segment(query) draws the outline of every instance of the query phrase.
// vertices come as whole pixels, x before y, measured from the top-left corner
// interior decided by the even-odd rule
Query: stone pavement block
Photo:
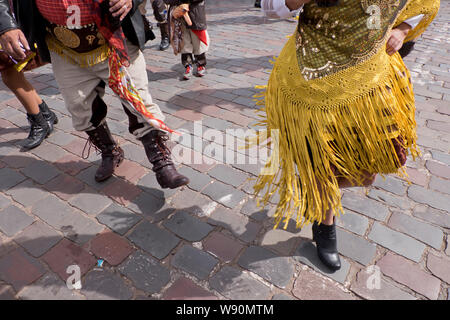
[[[408,180],[414,184],[420,185],[421,186],[426,187],[428,183],[428,176],[426,172],[423,171],[425,170],[420,170],[412,168],[406,167],[406,172],[408,176]]]
[[[12,205],[0,211],[0,230],[5,234],[10,237],[14,235],[28,226],[33,223],[34,219],[28,215],[21,209],[13,205]]]
[[[289,256],[292,252],[298,245],[301,240],[298,234],[294,234],[290,232],[284,230],[278,229],[273,229],[265,233],[261,241],[261,246],[265,247],[272,250],[276,251],[285,256]]]
[[[240,212],[258,221],[262,221],[267,219],[273,217],[273,216],[275,212],[275,207],[268,207],[264,208],[260,207],[257,206],[257,200],[256,202],[254,198],[249,198],[247,202],[242,207]]]
[[[413,185],[408,188],[408,196],[413,200],[420,203],[428,205],[432,207],[440,210],[444,210],[450,213],[450,196],[448,195],[437,192],[417,186]]]
[[[423,205],[419,205],[414,208],[413,213],[414,216],[423,220],[434,224],[445,228],[450,228],[450,216],[448,213],[431,208]]]
[[[272,298],[272,300],[294,300],[296,299],[291,296],[286,295],[286,294],[281,293],[279,294],[275,294]]]
[[[443,242],[444,236],[443,232],[438,228],[426,223],[424,223],[407,215],[402,214],[398,213],[394,213],[389,220],[389,227],[396,229],[413,237],[433,247],[439,251]]]
[[[246,195],[241,191],[237,190],[231,186],[222,183],[217,181],[212,182],[214,183],[208,185],[202,192],[204,194],[208,196],[215,201],[216,201],[229,208],[234,208],[244,199]]]
[[[27,286],[19,292],[18,297],[23,300],[82,300],[82,297],[75,292],[74,290],[68,289],[66,283],[61,280],[53,273],[49,272],[37,281]]]
[[[168,220],[163,223],[163,226],[185,240],[193,242],[199,241],[206,237],[214,228],[208,224],[190,215],[186,212],[182,211],[178,211]]]
[[[450,180],[442,179],[435,176],[432,176],[429,185],[431,189],[438,191],[443,193],[450,194]]]
[[[0,190],[1,190],[5,191],[18,184],[22,181],[26,179],[23,175],[15,171],[8,168],[3,168],[1,169],[0,170]]]
[[[77,179],[69,175],[65,174],[61,174],[56,177],[48,182],[44,184],[44,188],[53,193],[63,200],[67,201],[74,196],[79,193],[84,189],[84,183]]]
[[[163,300],[217,300],[218,298],[212,293],[204,289],[196,284],[191,280],[184,277],[180,277],[164,292],[163,296]]]
[[[341,269],[337,271],[333,272],[321,262],[317,254],[317,250],[315,245],[311,242],[307,241],[303,241],[296,250],[292,258],[302,263],[307,265],[315,270],[336,281],[342,284],[345,282],[348,273],[350,268],[350,264],[346,260],[341,257]]]
[[[384,202],[388,205],[390,206],[394,206],[403,210],[407,210],[414,206],[416,204],[407,198],[408,197],[402,196],[397,196],[383,190],[375,189],[371,189],[368,194],[368,198],[369,197],[380,202],[380,203]]]
[[[206,252],[193,247],[189,245],[185,245],[176,252],[171,261],[171,265],[187,272],[202,280],[207,279],[209,275],[219,261],[211,255]]]
[[[47,143],[48,142],[43,142],[39,147],[32,150],[32,153],[38,157],[48,162],[53,162],[61,158],[67,154],[67,152],[63,149],[53,144]]]
[[[299,299],[304,300],[355,300],[355,298],[348,292],[340,288],[334,283],[330,279],[326,279],[312,272],[313,271],[303,270],[295,281],[294,286],[292,291],[293,295]]]
[[[151,172],[150,172],[140,179],[136,186],[142,189],[145,193],[150,193],[156,197],[163,199],[165,199],[169,198],[175,194],[176,192],[177,194],[178,189],[162,189],[156,179],[155,173]]]
[[[353,212],[349,210],[345,210],[344,214],[343,214],[338,218],[336,220],[336,225],[347,230],[357,234],[360,235],[364,235],[367,228],[369,224],[369,220],[365,217]]]
[[[20,291],[25,286],[35,281],[44,274],[45,270],[41,263],[36,259],[26,254],[22,248],[18,248],[0,258],[0,279],[12,285],[16,291]]]
[[[21,170],[21,171],[25,176],[29,177],[39,184],[44,184],[56,177],[60,172],[54,166],[47,163],[43,161],[34,161],[28,166]]]
[[[219,164],[209,171],[208,174],[212,177],[227,184],[229,184],[235,187],[237,187],[247,180],[247,178],[248,178],[246,174],[240,171],[235,170],[228,166]]]
[[[63,238],[60,234],[40,221],[36,221],[36,222],[29,226],[16,236],[14,240],[24,248],[28,252],[35,257],[39,257],[42,255],[59,242]]]
[[[123,207],[113,202],[112,204],[95,217],[99,223],[104,224],[112,230],[122,235],[123,235],[135,225],[143,218],[124,207]]]
[[[115,170],[114,174],[119,177],[121,177],[126,180],[134,184],[142,178],[147,172],[147,170],[139,164],[135,162],[131,161],[125,159],[121,165]]]
[[[172,198],[171,202],[174,207],[181,210],[189,212],[197,216],[207,216],[211,211],[217,204],[209,198],[203,195],[193,191],[189,189],[182,189]]]
[[[112,232],[108,231],[98,235],[93,239],[91,241],[88,247],[92,253],[94,253],[96,256],[105,260],[111,265],[114,266],[118,265],[127,257],[131,254],[134,250],[130,243],[124,238]]]
[[[203,246],[206,251],[212,254],[217,257],[221,260],[225,262],[229,262],[233,260],[241,250],[244,246],[234,239],[230,238],[219,232],[213,232],[208,238],[203,241]]]
[[[128,143],[128,144],[121,145],[121,147],[124,151],[125,155],[125,158],[138,163],[142,163],[146,161],[148,161],[143,147],[132,143]]]
[[[420,261],[426,246],[420,242],[410,237],[399,232],[393,230],[384,226],[377,222],[376,221],[372,228],[372,230],[368,236],[369,239],[407,258],[416,262]]]
[[[106,208],[112,204],[112,200],[106,196],[99,193],[93,189],[87,187],[81,192],[73,197],[71,197],[68,201],[71,205],[79,209],[85,213],[91,216],[96,216]]]
[[[133,296],[133,292],[131,287],[125,283],[125,282],[119,275],[108,270],[93,270],[84,278],[81,293],[85,295],[88,300],[130,300]]]
[[[83,160],[82,159],[71,154],[67,154],[55,162],[54,163],[57,168],[63,172],[70,175],[74,176],[78,174],[83,170],[91,166],[91,163],[88,162]]]
[[[376,255],[376,245],[368,241],[363,238],[337,228],[336,232],[337,236],[338,252],[356,261],[361,264],[366,266],[373,260]]]
[[[220,207],[213,212],[208,220],[208,223],[221,226],[229,230],[236,236],[240,239],[246,242],[252,242],[258,235],[261,228],[259,224],[252,222],[246,217],[242,215],[236,213],[226,208]]]
[[[377,266],[381,268],[382,273],[392,278],[396,281],[425,296],[430,299],[435,300],[438,298],[440,290],[440,280],[428,274],[420,269],[419,265],[413,263],[399,256],[397,256],[391,253],[387,253],[384,257],[377,262]]]
[[[25,181],[8,190],[6,193],[12,196],[14,200],[26,207],[30,206],[47,196],[48,193],[44,190],[40,186],[36,184],[31,180],[25,180]]]
[[[17,248],[17,246],[13,241],[8,239],[0,232],[0,257]]]
[[[190,179],[190,183],[188,185],[192,190],[198,191],[202,190],[202,189],[213,181],[213,179],[209,176],[205,174],[201,173],[186,166],[183,166],[178,172],[186,176]]]
[[[9,168],[15,169],[24,168],[31,164],[31,163],[35,161],[40,161],[34,157],[26,156],[24,156],[22,152],[14,152],[12,153],[11,153],[7,156],[2,158],[2,160],[8,167]]]
[[[365,269],[357,273],[356,279],[352,284],[350,288],[352,291],[361,296],[365,299],[374,300],[415,300],[416,298],[412,295],[406,292],[392,284],[388,282],[382,277],[380,279],[379,288],[372,286],[371,278],[368,277],[374,276],[374,271],[371,269]]]
[[[148,221],[144,221],[138,225],[128,237],[133,243],[152,255],[153,256],[159,259],[165,258],[170,252],[173,249],[177,246],[180,241],[181,240],[169,232],[153,224]]]
[[[431,174],[433,174],[446,179],[450,179],[450,165],[444,165],[435,161],[426,160],[426,168],[430,170]]]
[[[259,300],[268,299],[271,292],[269,287],[247,274],[233,267],[225,266],[211,277],[209,281],[211,288],[217,291],[228,299],[237,300]]]
[[[158,197],[156,197],[152,194],[143,192],[135,199],[128,206],[128,208],[143,215],[147,218],[152,222],[158,222],[164,219],[176,210],[166,203],[165,199]]]
[[[269,282],[281,288],[285,288],[289,283],[293,276],[294,270],[291,263],[287,257],[281,257],[264,248],[255,246],[249,246],[239,258],[238,263],[241,267],[257,274]]]
[[[43,259],[56,274],[65,282],[70,275],[66,271],[69,266],[73,265],[77,265],[80,267],[81,275],[86,274],[90,269],[96,265],[96,259],[83,248],[65,238],[55,246],[46,253],[43,257]]]
[[[432,155],[433,159],[437,160],[446,164],[449,166],[450,166],[450,155],[445,153],[440,152],[436,150],[430,150],[430,151]]]
[[[136,251],[124,262],[120,265],[118,270],[125,276],[133,282],[135,287],[144,291],[150,294],[157,293],[170,282],[170,270],[160,264],[157,260],[142,252]]]
[[[75,138],[71,135],[60,130],[54,130],[50,136],[46,139],[47,141],[57,145],[60,146],[65,146],[75,140]]]
[[[360,195],[347,192],[344,195],[342,199],[342,205],[346,208],[357,212],[365,215],[376,220],[383,221],[388,217],[389,211],[387,207],[379,202],[374,200],[369,199]]]
[[[0,195],[0,209],[2,209],[12,204],[11,200],[10,200],[2,195],[1,193]]]
[[[95,174],[98,168],[98,167],[97,163],[79,172],[75,177],[88,185],[96,190],[100,190],[111,184],[112,184],[118,180],[118,178],[114,177],[114,176],[105,181],[104,181],[100,183],[96,181],[95,180]]]
[[[122,205],[126,206],[140,195],[142,191],[135,185],[123,180],[119,179],[106,186],[102,189],[102,193],[110,197],[115,201]]]
[[[377,176],[373,184],[374,187],[378,187],[395,194],[402,196],[406,194],[407,185],[402,181],[402,180],[394,178],[390,176],[385,176],[384,180],[382,176],[378,175]]]
[[[437,277],[441,279],[447,283],[448,284],[450,284],[450,259],[443,257],[439,257],[431,253],[428,254],[427,265],[428,269]]]

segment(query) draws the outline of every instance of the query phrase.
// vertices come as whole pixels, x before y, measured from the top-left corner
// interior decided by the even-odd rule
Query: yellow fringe
[[[88,52],[84,53],[79,53],[73,50],[62,45],[58,40],[48,34],[46,37],[46,42],[49,49],[59,55],[68,62],[79,66],[83,68],[90,67],[107,60],[109,58],[110,52],[109,46],[105,44],[98,48]]]
[[[280,168],[274,175],[260,175],[254,187],[255,194],[262,194],[261,199],[265,206],[275,193],[279,193],[280,198],[275,215],[275,229],[282,221],[286,229],[293,214],[297,212],[296,223],[297,227],[316,221],[321,222],[325,217],[325,213],[330,207],[337,216],[343,211],[340,199],[340,191],[337,180],[331,168],[333,164],[343,176],[358,185],[362,185],[362,171],[384,174],[393,173],[406,174],[398,169],[400,166],[391,138],[403,137],[404,148],[408,150],[414,158],[419,155],[416,144],[414,109],[414,97],[409,73],[398,53],[390,58],[390,67],[385,78],[380,81],[377,87],[340,105],[329,107],[313,107],[306,105],[301,101],[292,99],[278,82],[278,78],[272,73],[266,91],[259,96],[258,104],[266,104],[262,110],[267,115],[259,122],[269,130],[278,129],[280,133],[279,150],[279,159],[270,159],[266,166],[270,167],[273,161],[279,160]],[[312,162],[308,152],[308,141],[313,158]]]

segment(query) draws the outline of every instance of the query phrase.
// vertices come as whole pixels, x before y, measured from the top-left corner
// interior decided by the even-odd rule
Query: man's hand
[[[291,11],[299,9],[302,5],[309,3],[312,0],[285,0],[286,5],[290,10]]]
[[[396,52],[402,47],[404,40],[411,29],[411,26],[406,23],[402,23],[397,27],[391,30],[391,32],[388,40],[386,46],[386,51],[389,55],[393,55]]]
[[[24,49],[30,50],[27,40],[23,33],[20,29],[14,29],[4,32],[0,37],[0,44],[3,50],[10,56],[19,61],[25,59],[26,55]],[[23,48],[21,46],[22,43]]]
[[[132,0],[110,0],[109,5],[110,3],[110,13],[111,11],[113,17],[120,17],[120,21],[122,21],[130,11],[132,8],[133,4]]]

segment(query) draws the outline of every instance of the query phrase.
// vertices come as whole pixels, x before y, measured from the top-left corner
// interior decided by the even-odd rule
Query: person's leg
[[[193,44],[192,39],[191,32],[183,23],[182,28],[182,34],[183,48],[181,52],[181,62],[185,69],[185,71],[183,76],[185,80],[189,80],[193,73],[193,65],[194,61],[193,56]]]
[[[159,28],[160,26],[161,37],[160,50],[164,51],[164,50],[168,49],[170,45],[169,32],[169,25],[167,19],[167,7],[163,0],[152,0],[152,4],[153,12],[155,18],[158,22]]]
[[[169,137],[165,132],[155,128],[148,123],[145,117],[134,108],[128,100],[121,99],[122,104],[129,119],[129,131],[139,139],[142,143],[149,161],[153,164],[153,168],[158,182],[162,188],[176,188],[189,183],[189,179],[178,173],[171,158],[170,151],[166,144]],[[148,81],[144,56],[137,46],[128,43],[128,51],[130,59],[130,65],[127,70],[147,109],[157,119],[163,121],[166,120],[158,105],[154,103],[148,89]]]
[[[206,73],[206,63],[207,65],[206,56],[206,52],[208,51],[210,44],[210,39],[207,30],[205,30],[206,36],[206,44],[203,42],[191,31],[191,35],[193,46],[193,51],[195,59],[195,61],[197,65],[197,71],[196,75],[201,77],[205,75]]]
[[[39,96],[34,88],[25,77],[23,72],[19,72],[14,68],[8,68],[1,72],[3,82],[15,95],[22,104],[26,110],[28,119],[30,123],[30,131],[28,137],[20,144],[26,149],[31,149],[40,145],[43,141],[53,130],[53,124],[56,124],[58,120],[55,114],[51,111],[43,100]]]
[[[103,62],[91,67],[86,68],[82,68],[65,60],[55,53],[51,52],[52,65],[54,74],[67,108],[71,115],[74,128],[78,131],[84,131],[89,137],[89,142],[93,144],[101,151],[102,157],[102,161],[95,175],[96,181],[100,182],[105,180],[112,176],[116,167],[122,162],[124,155],[123,151],[118,145],[112,136],[106,122],[107,107],[102,98],[105,91],[105,82],[103,78],[99,77],[98,73],[103,72],[106,78],[109,73],[108,61]]]

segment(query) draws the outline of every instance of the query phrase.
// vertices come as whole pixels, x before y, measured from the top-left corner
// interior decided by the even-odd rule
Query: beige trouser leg
[[[78,131],[87,131],[96,129],[92,122],[93,116],[93,105],[94,99],[98,96],[103,98],[104,92],[101,82],[108,83],[109,71],[108,60],[87,68],[82,68],[60,57],[58,54],[51,52],[52,65],[55,78],[58,84],[68,110],[71,114],[74,128]],[[164,121],[165,118],[158,105],[154,103],[148,89],[148,81],[145,60],[143,55],[139,48],[128,42],[128,50],[130,61],[130,65],[127,69],[133,81],[135,86],[149,111],[158,119]],[[131,114],[130,119],[138,123],[133,130],[132,134],[139,138],[154,129],[146,120],[127,100],[121,99],[122,103]]]
[[[184,46],[181,53],[190,53],[195,55],[199,55],[204,53],[208,51],[210,42],[210,40],[208,32],[206,30],[207,37],[207,41],[208,45],[206,45],[198,38],[196,34],[189,29],[183,24],[182,26]]]

